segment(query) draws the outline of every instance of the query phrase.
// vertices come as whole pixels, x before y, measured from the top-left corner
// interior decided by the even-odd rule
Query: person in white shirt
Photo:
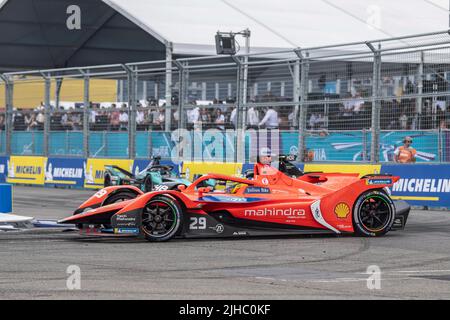
[[[144,113],[144,112],[140,110],[141,111],[137,111],[136,116],[136,123],[139,125],[143,124],[145,120]]]
[[[217,124],[217,128],[218,128],[224,131],[225,127],[223,124],[225,123],[225,118],[220,108],[218,108],[217,110],[216,108],[216,113],[215,124]]]
[[[237,108],[235,107],[232,111],[230,117],[230,121],[236,129],[237,127]]]
[[[277,129],[279,125],[278,113],[272,108],[274,107],[269,107],[264,117],[259,124],[260,127],[264,125],[266,129]]]
[[[198,124],[200,115],[199,107],[198,106],[193,109],[189,111],[189,109],[187,112],[188,124],[193,127],[191,128],[197,129]]]
[[[126,111],[122,111],[119,116],[120,130],[124,129],[125,130],[127,129],[128,125],[128,119],[129,121],[128,113]]]
[[[248,128],[257,128],[259,124],[259,113],[253,106],[249,108],[247,112],[247,120]]]

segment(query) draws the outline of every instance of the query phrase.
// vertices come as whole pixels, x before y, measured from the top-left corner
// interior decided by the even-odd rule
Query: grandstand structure
[[[0,23],[2,27],[0,61],[4,94],[4,109],[0,113],[0,154],[83,157],[148,158],[157,154],[169,159],[174,144],[172,130],[188,128],[193,142],[196,133],[212,129],[242,129],[225,136],[226,144],[232,145],[230,159],[237,162],[250,161],[249,148],[256,143],[245,133],[249,129],[276,131],[281,140],[278,152],[298,154],[300,161],[389,162],[393,160],[393,152],[405,136],[413,136],[419,153],[419,162],[450,162],[450,87],[450,36],[448,31],[432,31],[437,22],[449,16],[424,2],[422,19],[416,24],[384,30],[376,26],[362,31],[354,23],[364,25],[361,21],[343,23],[335,35],[322,27],[322,34],[308,33],[308,27],[315,29],[312,19],[290,19],[290,28],[280,19],[270,20],[270,31],[263,19],[269,12],[290,15],[279,8],[271,8],[249,15],[248,5],[231,1],[210,1],[189,8],[174,0],[158,6],[156,1],[118,0],[41,1],[7,0],[0,5]],[[252,31],[252,53],[232,56],[214,56],[213,37],[217,29],[238,31],[246,27]],[[69,7],[75,3],[80,7],[82,28],[71,30],[66,27]],[[277,113],[277,126],[263,121],[271,109]],[[189,160],[208,160],[209,154],[202,152],[200,158],[193,156]],[[349,13],[339,12],[333,19],[342,18]],[[334,46],[335,39],[348,41]],[[414,15],[405,8],[401,15]],[[414,35],[400,37],[407,30]],[[395,20],[395,16],[389,16],[388,24]],[[29,90],[30,86],[40,90]]]

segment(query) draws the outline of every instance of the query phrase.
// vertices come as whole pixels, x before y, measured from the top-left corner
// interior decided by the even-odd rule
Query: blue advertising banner
[[[409,165],[382,165],[381,170],[382,173],[389,173],[395,176],[400,176],[400,180],[392,186],[392,195],[393,199],[401,199],[405,200],[411,205],[435,207],[450,207],[450,165],[436,165],[413,164]]]
[[[4,183],[6,180],[8,172],[9,157],[1,156],[0,157],[0,183]]]
[[[68,158],[47,158],[45,165],[45,178],[44,183],[47,185],[59,185],[68,186],[83,187],[85,175],[86,159],[82,159],[78,158],[74,159]]]

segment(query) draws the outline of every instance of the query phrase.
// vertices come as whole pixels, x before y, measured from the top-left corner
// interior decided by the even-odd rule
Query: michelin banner
[[[450,207],[450,165],[430,165],[412,164],[410,165],[383,165],[381,169],[383,173],[389,173],[396,176],[400,176],[400,180],[392,187],[392,197],[395,199],[401,199],[405,200],[412,205],[420,206],[439,207]]]
[[[105,166],[110,165],[115,165],[125,170],[132,172],[133,168],[133,160],[125,159],[87,159],[85,167],[83,165],[84,173],[84,188],[97,189],[104,187],[104,182]]]
[[[84,187],[84,173],[86,165],[86,159],[70,158],[49,158],[44,162],[46,163],[45,168],[44,179],[45,185],[58,185],[63,186]]]
[[[42,157],[15,156],[11,156],[7,162],[7,177],[6,182],[11,183],[23,184],[40,185],[44,185],[44,175],[46,158]]]

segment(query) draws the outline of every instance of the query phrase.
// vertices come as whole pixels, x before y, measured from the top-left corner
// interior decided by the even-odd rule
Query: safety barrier
[[[103,187],[104,171],[105,165],[115,165],[134,173],[138,172],[146,167],[150,160],[136,159],[137,160],[123,159],[83,158],[74,158],[15,156],[8,157],[0,155],[0,183],[69,187],[96,189]],[[392,188],[392,198],[397,199],[403,199],[416,206],[439,207],[445,207],[450,208],[450,164],[411,164],[407,165],[385,164],[308,164],[297,164],[304,172],[331,172],[358,173],[362,176],[368,174],[385,173],[402,177]],[[214,173],[219,173],[231,175],[238,175],[253,168],[253,164],[205,162],[190,162],[176,163],[166,160],[161,163],[173,165],[175,173],[183,173],[190,181],[199,174]]]
[[[10,184],[0,184],[0,214],[5,213],[11,213],[12,211],[12,185]]]
[[[309,132],[306,138],[306,149],[312,152],[314,162],[343,162],[366,163],[371,162],[370,155],[371,132],[358,130],[360,131],[335,131],[329,132],[323,131]],[[450,162],[450,131],[423,130],[417,131],[387,131],[381,131],[379,158],[381,163],[393,161],[395,149],[402,145],[402,141],[405,136],[412,136],[414,141],[413,145],[417,152],[417,163],[437,163]],[[218,153],[229,162],[235,160],[234,140],[235,136],[231,134],[223,134],[223,145],[213,146],[208,131],[196,132],[185,133],[184,138],[190,139],[188,144],[193,147],[185,156],[186,161],[223,161],[216,158]],[[129,134],[125,132],[114,132],[103,131],[89,133],[89,158],[129,158]],[[157,131],[144,131],[136,133],[136,158],[149,158],[153,155],[158,155],[165,159],[170,159],[172,151],[177,142],[171,132]],[[50,133],[49,142],[49,155],[59,157],[84,157],[83,132],[62,131]],[[43,155],[43,132],[31,131],[18,132],[14,131],[12,137],[12,155],[37,156]],[[277,138],[279,142],[278,151],[283,154],[298,154],[298,143],[299,135],[298,131],[279,131]],[[245,162],[252,162],[251,153],[256,148],[258,144],[253,135],[247,132],[244,143],[245,149]],[[0,132],[0,156],[4,147],[1,139],[5,132]],[[222,149],[214,152],[211,146]],[[259,132],[258,140],[264,135]]]

